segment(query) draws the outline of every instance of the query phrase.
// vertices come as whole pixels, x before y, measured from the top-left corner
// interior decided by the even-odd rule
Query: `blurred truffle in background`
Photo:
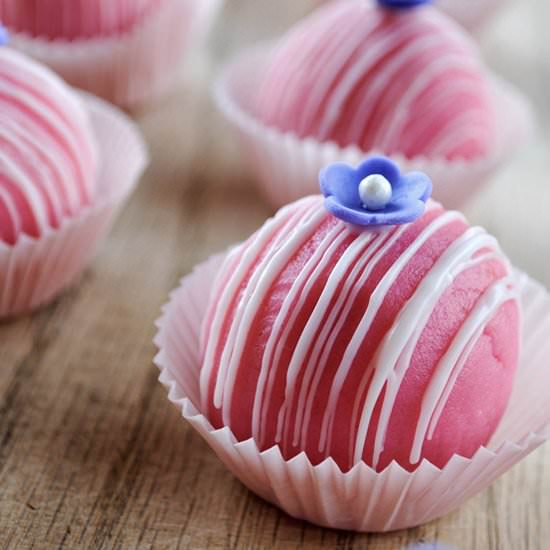
[[[429,4],[399,9],[381,3],[335,0],[322,6],[290,28],[274,47],[271,43],[250,48],[237,56],[224,70],[216,88],[218,105],[241,139],[244,155],[262,190],[272,205],[279,206],[316,191],[319,170],[328,163],[343,160],[355,165],[370,154],[382,153],[390,156],[408,170],[421,170],[434,180],[434,198],[451,208],[458,208],[470,201],[523,144],[531,132],[530,102],[510,84],[494,74],[484,63],[478,45],[464,29],[449,17]]]
[[[72,85],[83,89],[125,108],[140,106],[161,96],[170,90],[182,76],[184,67],[192,52],[199,47],[223,0],[0,0],[0,19],[10,31],[12,46],[51,67]]]

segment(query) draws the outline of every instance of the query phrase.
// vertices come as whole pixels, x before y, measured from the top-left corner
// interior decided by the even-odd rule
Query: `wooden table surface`
[[[192,90],[180,90],[161,104],[137,117],[151,148],[153,162],[100,254],[79,284],[46,309],[0,325],[0,542],[3,548],[345,548],[400,549],[418,541],[446,543],[458,549],[548,549],[550,544],[550,446],[543,447],[451,516],[414,530],[386,535],[363,535],[325,530],[292,519],[248,492],[225,468],[168,401],[152,364],[154,325],[160,307],[181,276],[212,253],[250,234],[271,212],[254,189],[250,176],[243,170],[230,135],[208,100],[206,81]],[[540,130],[535,142],[518,157],[467,212],[471,220],[495,233],[514,262],[550,287],[550,160],[548,156],[550,141],[550,45],[547,28],[550,12],[547,0],[517,0],[482,39],[488,61],[528,93],[535,103]],[[305,0],[230,0],[214,35],[213,57],[219,59],[243,44],[278,32],[310,7]]]

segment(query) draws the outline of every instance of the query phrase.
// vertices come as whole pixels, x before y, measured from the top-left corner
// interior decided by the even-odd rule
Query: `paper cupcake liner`
[[[550,438],[550,402],[547,395],[550,367],[547,359],[550,349],[550,295],[537,283],[517,271],[516,275],[521,291],[524,343],[519,369],[511,402],[499,428],[488,447],[482,447],[471,460],[455,455],[442,470],[424,460],[412,474],[394,463],[379,474],[363,462],[344,474],[331,458],[314,467],[303,453],[290,460],[283,458],[277,446],[261,452],[252,439],[239,442],[229,428],[215,429],[201,412],[199,386],[200,358],[199,342],[201,322],[205,314],[214,279],[223,260],[222,254],[197,267],[193,273],[182,280],[179,288],[171,294],[170,301],[163,309],[163,315],[157,323],[158,331],[155,341],[159,351],[154,361],[160,369],[160,380],[168,389],[168,397],[181,411],[182,415],[201,435],[225,464],[249,489],[294,517],[327,527],[368,532],[390,531],[420,525],[447,514],[484,489],[513,465]]]
[[[272,50],[272,45],[264,45],[246,52],[228,64],[214,87],[214,96],[218,107],[239,136],[245,157],[263,192],[273,206],[279,207],[298,198],[319,192],[318,177],[320,169],[331,163],[341,161],[356,165],[368,157],[381,151],[363,151],[354,146],[342,148],[332,142],[319,142],[312,138],[301,139],[292,133],[286,133],[265,125],[255,117],[252,110],[256,102],[255,94]],[[405,171],[418,170],[425,172],[432,178],[434,185],[434,198],[449,208],[458,208],[477,193],[493,174],[510,156],[529,135],[532,127],[531,109],[527,102],[512,86],[496,78],[492,78],[498,126],[496,134],[498,141],[491,156],[470,161],[452,161],[419,157],[410,159],[397,155],[390,155]]]
[[[164,0],[161,4],[126,33],[72,41],[37,38],[20,33],[10,35],[10,45],[49,66],[71,84],[123,107],[133,107],[150,101],[165,94],[177,81],[181,74],[180,68],[190,52],[196,48],[205,35],[223,0]]]
[[[147,163],[147,153],[138,129],[120,112],[97,98],[83,94],[83,99],[89,112],[92,126],[98,143],[101,162],[96,201],[75,217],[65,219],[59,228],[49,230],[37,239],[24,235],[14,245],[0,244],[0,318],[26,312],[48,302],[73,282],[91,260],[98,246],[108,232],[119,210],[133,190]]]

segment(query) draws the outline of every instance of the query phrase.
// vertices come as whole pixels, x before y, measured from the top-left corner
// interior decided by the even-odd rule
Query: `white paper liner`
[[[380,152],[376,151],[365,152],[354,146],[342,148],[333,142],[319,142],[312,138],[301,139],[292,133],[285,133],[265,125],[255,117],[252,111],[262,74],[268,64],[273,45],[261,45],[242,54],[226,66],[214,88],[214,96],[218,107],[238,134],[244,151],[244,155],[264,194],[273,206],[278,207],[304,196],[319,192],[318,176],[321,169],[330,163],[341,161],[356,165],[369,156]],[[451,209],[460,207],[477,193],[495,172],[530,134],[533,125],[531,109],[526,100],[510,85],[493,77],[494,97],[498,127],[496,133],[498,141],[491,156],[470,161],[452,161],[419,157],[408,159],[399,155],[390,155],[404,171],[421,170],[432,178],[434,186],[434,198]]]
[[[159,6],[125,33],[72,41],[37,38],[21,33],[10,34],[10,45],[49,66],[71,84],[123,107],[134,107],[151,101],[167,93],[181,75],[180,67],[190,52],[199,46],[224,0],[164,0]]]
[[[219,255],[198,266],[192,274],[182,279],[180,287],[171,294],[170,301],[163,309],[163,315],[157,323],[158,331],[155,341],[159,351],[154,361],[160,369],[160,380],[168,389],[168,397],[181,411],[183,416],[202,436],[226,465],[249,489],[294,517],[327,527],[368,532],[390,531],[420,525],[447,514],[484,489],[513,465],[550,438],[550,402],[547,389],[550,378],[550,296],[543,287],[520,273],[516,273],[521,295],[524,340],[519,369],[511,402],[499,429],[487,448],[482,447],[471,460],[455,455],[444,468],[440,469],[425,461],[411,474],[394,462],[380,474],[361,462],[344,474],[331,458],[314,467],[304,453],[290,460],[284,460],[277,446],[261,453],[252,439],[239,443],[229,428],[214,429],[200,409],[199,377],[200,365],[199,334],[214,279],[223,260],[223,255]]]
[[[89,113],[92,126],[99,147],[100,163],[96,201],[75,217],[65,219],[59,228],[49,230],[38,239],[22,235],[14,246],[0,242],[0,318],[26,312],[48,302],[73,282],[94,256],[97,247],[108,232],[120,208],[134,189],[148,161],[146,148],[138,128],[121,112],[93,96],[81,94]]]

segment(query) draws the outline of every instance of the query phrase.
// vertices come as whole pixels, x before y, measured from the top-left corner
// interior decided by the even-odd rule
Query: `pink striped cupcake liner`
[[[125,108],[135,107],[149,102],[167,93],[183,75],[181,70],[193,51],[199,48],[213,20],[224,0],[163,0],[127,32],[78,40],[53,40],[31,37],[22,33],[11,33],[10,45],[49,66],[73,86],[87,91]]]
[[[120,209],[134,189],[148,161],[146,148],[137,127],[121,112],[96,98],[83,94],[83,100],[87,108],[99,148],[101,163],[98,178],[97,196],[95,202],[81,211],[79,215],[65,220],[58,228],[49,230],[36,239],[23,234],[13,246],[0,242],[0,319],[29,311],[47,303],[76,281],[79,276],[92,259],[97,249],[108,233]]]
[[[228,427],[215,430],[201,410],[199,392],[199,375],[201,367],[201,356],[199,347],[201,323],[206,311],[213,283],[225,255],[219,254],[197,267],[192,274],[182,279],[179,288],[172,293],[159,321],[155,342],[159,351],[154,361],[160,370],[160,381],[167,387],[169,400],[180,410],[182,415],[205,440],[234,475],[253,492],[297,519],[304,519],[321,526],[365,532],[383,532],[413,527],[446,515],[483,490],[515,464],[550,438],[550,402],[547,397],[550,369],[547,359],[550,349],[550,295],[543,287],[520,272],[514,272],[521,290],[523,349],[511,402],[498,430],[487,447],[482,447],[470,460],[457,455],[441,470],[425,460],[412,474],[394,462],[379,474],[362,462],[344,474],[331,458],[314,467],[304,453],[286,461],[277,446],[261,452],[253,440],[239,441]]]
[[[342,148],[333,142],[320,142],[312,138],[301,139],[291,132],[282,132],[261,122],[254,113],[255,95],[274,46],[262,45],[243,53],[226,66],[214,87],[213,92],[218,108],[235,132],[241,144],[244,158],[264,195],[275,208],[305,196],[319,192],[318,180],[319,170],[333,162],[342,161],[356,166],[369,155],[384,153],[380,151],[363,151],[354,146]],[[406,171],[420,170],[428,174],[434,182],[434,198],[450,209],[459,208],[478,193],[497,171],[530,136],[533,126],[531,107],[525,98],[509,84],[492,76],[496,112],[507,114],[498,117],[497,142],[491,155],[480,159],[455,161],[417,157],[411,159],[396,155],[388,155]]]

